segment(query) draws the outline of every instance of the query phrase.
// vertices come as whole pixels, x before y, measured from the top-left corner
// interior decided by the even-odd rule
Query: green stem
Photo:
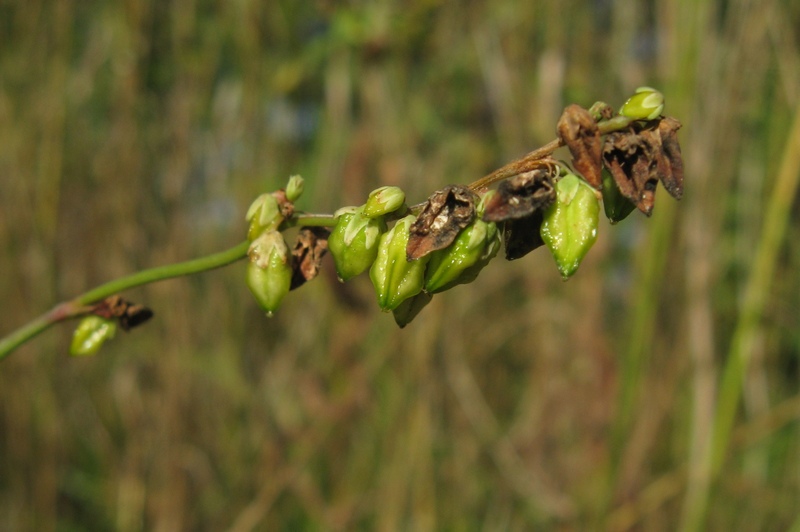
[[[290,219],[285,221],[281,227],[284,229],[290,227],[332,227],[336,225],[337,218],[331,214],[317,214],[301,212],[302,213],[297,213]]]
[[[0,361],[4,358],[18,347],[30,340],[45,330],[52,325],[56,323],[77,315],[83,310],[76,305],[69,303],[61,303],[49,311],[19,328],[1,340],[0,341]]]
[[[227,265],[245,257],[250,243],[245,241],[232,248],[215,254],[184,262],[145,270],[101,285],[69,301],[58,305],[51,310],[19,328],[0,340],[0,361],[18,347],[56,323],[91,312],[87,305],[131,288],[163,280],[206,271]],[[547,158],[558,148],[563,145],[558,138],[549,143],[508,164],[483,178],[469,185],[470,189],[477,190],[499,181],[538,167],[542,165],[542,160]],[[283,223],[282,229],[299,226],[333,227],[337,220],[333,215],[305,213],[301,212]],[[633,120],[619,116],[598,123],[600,133],[605,134],[627,128]]]
[[[67,302],[61,303],[46,313],[36,318],[0,340],[0,361],[21,345],[30,340],[54,324],[67,319],[79,316],[88,312],[87,305],[131,288],[163,280],[202,272],[228,265],[245,257],[250,243],[245,241],[227,250],[207,256],[180,263],[148,269],[101,285]]]
[[[241,259],[245,257],[250,243],[245,241],[234,247],[224,251],[207,256],[180,263],[157,267],[146,270],[106,283],[79,296],[74,300],[79,304],[84,305],[95,302],[128,289],[162,280],[193,274],[221,267]]]

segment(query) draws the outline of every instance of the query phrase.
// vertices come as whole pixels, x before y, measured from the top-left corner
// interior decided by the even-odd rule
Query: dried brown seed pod
[[[683,192],[683,168],[681,154],[676,132],[682,125],[671,116],[655,121],[651,121],[626,131],[613,133],[607,136],[603,150],[603,156],[606,168],[610,171],[622,194],[631,201],[644,213],[649,216],[652,212],[656,187],[659,179],[673,198],[680,199]]]
[[[606,137],[603,154],[606,167],[611,173],[622,194],[638,207],[637,208],[650,217],[654,203],[654,197],[658,179],[655,169],[656,163],[650,144],[634,131],[612,133]]]
[[[557,133],[560,140],[568,147],[573,159],[573,164],[575,168],[594,189],[602,189],[602,153],[603,145],[597,123],[590,112],[575,104],[566,107],[557,124]]]
[[[677,120],[671,117],[664,117],[659,123],[657,129],[661,143],[663,159],[660,163],[659,170],[659,176],[663,185],[669,194],[676,199],[681,199],[683,192],[683,168],[681,151],[677,136],[677,132],[681,127],[681,123]]]
[[[319,227],[302,227],[298,233],[292,253],[292,277],[290,289],[296,289],[317,276],[321,266],[321,262],[328,249],[327,239],[330,234],[330,229]]]
[[[555,199],[555,192],[553,179],[558,170],[556,164],[547,166],[517,175],[500,183],[496,193],[486,201],[483,217],[484,221],[495,222],[525,218],[536,212],[546,209]]]
[[[153,312],[148,308],[142,305],[133,303],[124,299],[118,295],[113,295],[96,304],[92,309],[92,313],[103,318],[110,319],[116,319],[123,330],[127,331],[147,321],[153,316]]]
[[[460,231],[471,223],[475,217],[475,208],[479,197],[466,186],[460,185],[449,185],[431,195],[417,218],[411,226],[406,252],[409,261],[421,258],[436,250],[445,248],[451,245]]]

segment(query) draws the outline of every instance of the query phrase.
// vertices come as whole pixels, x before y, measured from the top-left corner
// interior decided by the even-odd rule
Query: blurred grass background
[[[366,277],[340,287],[331,273],[292,294],[273,320],[260,313],[243,283],[244,265],[133,290],[126,297],[154,308],[156,320],[108,344],[98,358],[67,358],[70,327],[59,325],[0,364],[0,528],[4,530],[575,530],[799,530],[800,470],[800,228],[796,188],[800,155],[800,5],[790,0],[743,1],[443,2],[212,1],[0,0],[0,332],[5,334],[59,301],[138,269],[192,258],[226,248],[245,237],[244,212],[255,195],[282,185],[293,172],[307,178],[301,208],[321,212],[360,202],[378,185],[400,185],[415,202],[446,183],[469,182],[551,139],[563,106],[603,99],[617,106],[640,84],[657,86],[667,95],[666,113],[681,119],[687,193],[679,204],[660,191],[652,219],[635,215],[618,226],[601,225],[599,240],[575,278],[564,284],[544,249],[514,263],[496,260],[473,284],[439,295],[415,323],[401,331],[377,309]]]

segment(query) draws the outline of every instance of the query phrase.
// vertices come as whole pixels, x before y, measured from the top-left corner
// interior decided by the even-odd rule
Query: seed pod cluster
[[[271,316],[279,306],[289,291],[297,288],[318,275],[322,259],[328,250],[328,237],[330,232],[327,228],[313,227],[302,227],[297,234],[293,248],[290,250],[281,231],[284,223],[292,218],[295,213],[294,203],[304,192],[304,180],[300,175],[294,175],[289,178],[286,187],[274,192],[260,195],[251,205],[246,215],[249,225],[247,238],[251,243],[248,250],[248,262],[246,276],[247,284],[260,306]]]
[[[480,272],[497,253],[500,247],[500,232],[496,223],[480,219],[485,209],[483,198],[465,186],[450,185],[433,193],[419,209],[419,215],[409,214],[398,220],[389,228],[385,218],[397,216],[407,210],[402,192],[394,187],[384,187],[373,192],[364,206],[344,208],[337,212],[337,222],[327,241],[340,281],[348,280],[368,269],[379,305],[383,310],[392,312],[398,325],[404,327],[430,302],[432,295],[474,280]]]
[[[649,87],[641,87],[625,102],[616,118],[611,107],[602,102],[597,102],[587,111],[574,104],[566,108],[558,124],[557,131],[560,141],[569,148],[573,165],[581,179],[574,174],[567,175],[557,185],[557,201],[543,213],[540,229],[540,235],[551,251],[564,278],[568,277],[576,271],[580,261],[596,239],[598,205],[595,193],[588,187],[577,186],[585,182],[600,193],[606,217],[613,225],[622,220],[637,208],[649,217],[652,213],[657,185],[660,181],[668,193],[676,199],[680,199],[683,192],[683,168],[677,132],[681,125],[675,118],[661,116],[664,106],[664,95]],[[601,139],[600,134],[600,120],[617,121],[625,126]]]
[[[677,132],[681,127],[679,120],[663,115],[664,95],[651,87],[640,87],[616,112],[610,105],[598,101],[587,110],[572,104],[565,109],[557,124],[558,143],[568,148],[572,166],[548,158],[554,142],[511,163],[469,186],[451,184],[433,193],[424,204],[409,209],[403,190],[389,185],[372,191],[363,205],[338,210],[331,230],[309,215],[311,227],[301,227],[291,248],[284,238],[284,231],[297,225],[295,203],[305,191],[303,177],[291,176],[283,189],[259,195],[246,212],[248,248],[246,283],[260,306],[271,316],[289,293],[317,276],[325,253],[331,253],[339,279],[344,282],[368,270],[380,308],[392,312],[400,328],[411,322],[436,294],[473,281],[504,244],[506,260],[519,259],[544,244],[548,247],[564,280],[574,274],[597,237],[600,198],[606,218],[614,225],[636,210],[651,216],[659,182],[675,200],[683,196],[683,164]],[[113,295],[89,307],[75,331],[69,352],[77,356],[94,354],[119,329],[126,331],[147,321],[153,314],[151,310]],[[500,180],[496,190],[486,191],[486,186]]]
[[[288,292],[316,276],[324,253],[330,251],[340,282],[348,281],[368,270],[380,309],[392,312],[399,327],[409,324],[437,293],[472,282],[504,245],[507,260],[517,260],[540,246],[547,245],[564,280],[573,275],[596,240],[601,198],[605,215],[613,225],[637,209],[649,216],[652,212],[656,187],[659,181],[676,200],[683,194],[683,174],[681,156],[676,134],[681,124],[675,119],[662,116],[664,95],[646,86],[638,90],[615,115],[614,108],[600,101],[587,110],[573,104],[565,109],[557,125],[558,141],[570,150],[571,165],[548,158],[527,156],[472,185],[477,188],[502,178],[495,191],[451,184],[433,193],[424,204],[408,208],[404,192],[396,186],[381,187],[371,192],[363,205],[338,210],[332,229],[302,228],[291,253],[280,231],[291,225],[295,202],[303,191],[302,179],[294,175],[284,190],[260,196],[248,210],[250,249],[247,282],[263,309],[272,314]]]

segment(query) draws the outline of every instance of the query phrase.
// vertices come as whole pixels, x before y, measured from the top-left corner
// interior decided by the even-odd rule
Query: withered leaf
[[[573,159],[573,163],[576,170],[581,173],[587,182],[596,189],[602,188],[602,153],[603,145],[597,124],[590,112],[575,104],[566,107],[557,124],[557,133],[560,140],[568,147]]]
[[[409,232],[409,236],[406,252],[408,261],[415,260],[425,256],[434,251],[450,246],[461,230],[470,224],[475,219],[475,205],[480,198],[466,186],[460,185],[449,185],[431,195],[417,218],[411,226]]]
[[[540,168],[517,175],[500,183],[496,193],[486,201],[483,217],[486,222],[499,222],[529,217],[534,212],[543,210],[550,206],[555,200],[556,194],[553,182],[553,176],[557,171],[557,167]]]
[[[147,321],[153,316],[153,312],[148,308],[142,305],[133,303],[124,299],[118,295],[113,295],[94,305],[91,313],[107,319],[116,319],[123,330],[127,331]]]
[[[503,230],[503,238],[505,250],[505,256],[508,261],[519,259],[544,244],[540,234],[540,228],[543,221],[543,210],[537,210],[531,215],[527,217],[519,219],[509,220],[504,223]]]
[[[317,276],[321,266],[322,259],[327,252],[330,229],[322,227],[302,227],[298,233],[292,253],[292,277],[290,289],[294,290]]]

